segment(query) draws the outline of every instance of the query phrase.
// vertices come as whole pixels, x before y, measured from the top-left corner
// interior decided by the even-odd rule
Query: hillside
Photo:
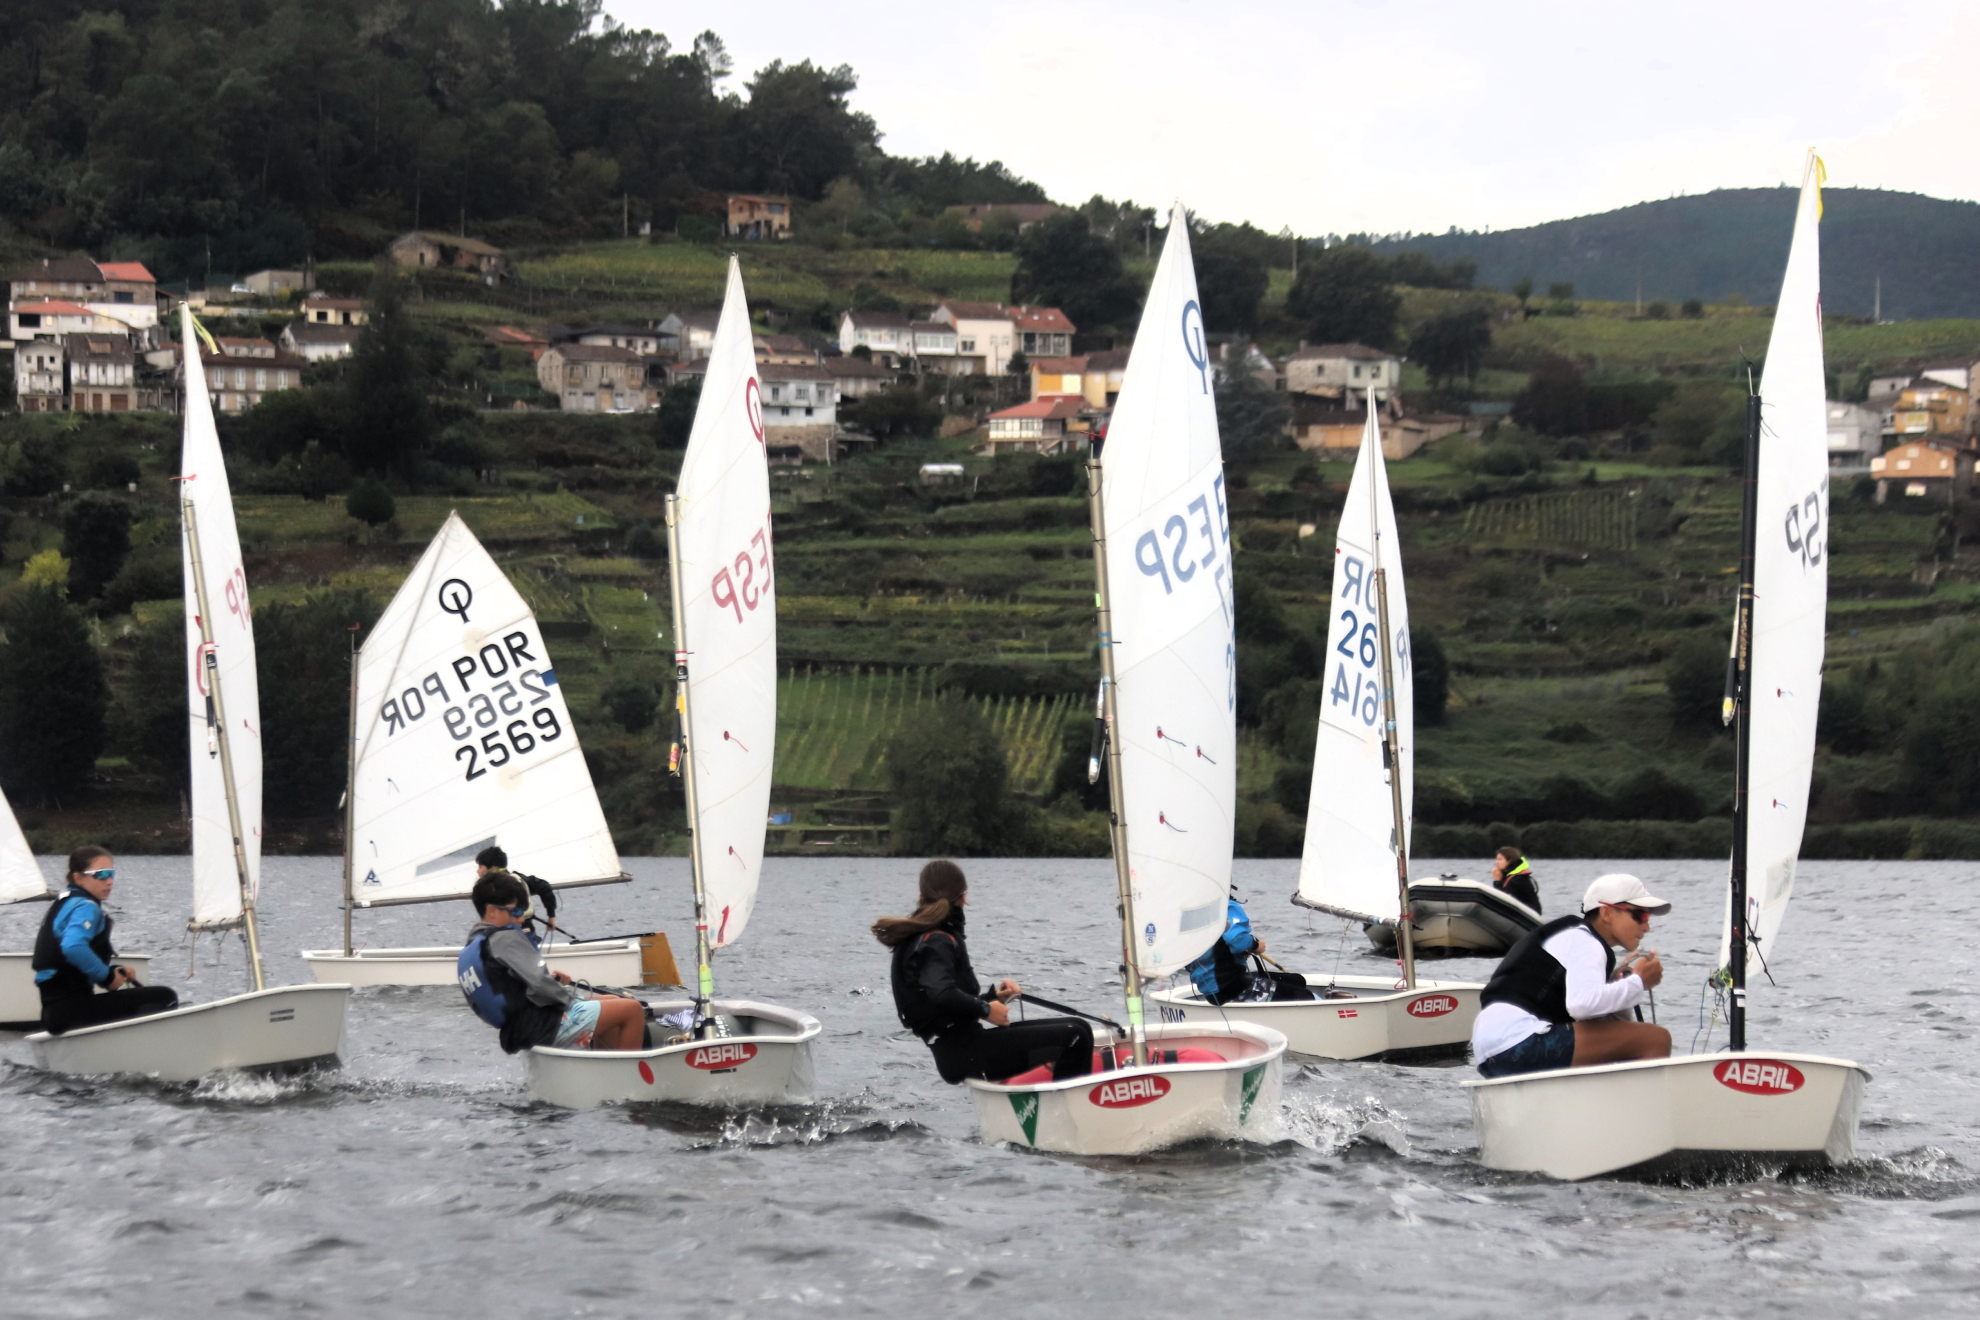
[[[1692,297],[1715,303],[1734,293],[1755,305],[1770,305],[1777,294],[1796,197],[1794,188],[1731,189],[1643,203],[1610,212],[1499,232],[1465,232],[1384,240],[1374,245],[1386,253],[1417,249],[1440,261],[1475,260],[1478,283],[1505,290],[1529,276],[1541,292],[1557,282],[1572,283],[1579,298],[1634,302],[1640,270],[1643,298],[1678,302]],[[1832,187],[1824,190],[1822,281],[1826,312],[1869,317],[1881,276],[1883,317],[1890,320],[1980,316],[1980,203],[1945,200],[1911,193]]]

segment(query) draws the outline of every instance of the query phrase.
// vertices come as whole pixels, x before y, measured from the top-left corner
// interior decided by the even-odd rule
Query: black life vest
[[[559,1007],[538,1005],[528,999],[526,984],[498,958],[487,952],[488,932],[466,941],[457,959],[457,982],[472,1011],[486,1024],[498,1029],[500,1044],[506,1053],[514,1053],[552,1039],[563,1012]],[[539,943],[537,935],[527,931],[520,931],[534,947]]]
[[[37,933],[31,963],[34,972],[53,971],[53,975],[38,985],[43,1005],[53,1000],[93,994],[95,985],[83,971],[72,964],[63,954],[55,928],[58,916],[73,900],[95,901],[79,890],[73,888],[52,904]],[[101,928],[89,941],[90,948],[107,966],[114,957],[111,933],[113,922],[108,913],[97,904],[102,915]]]
[[[947,941],[953,945],[956,987],[972,997],[980,996],[980,988],[960,931],[946,928],[952,921],[898,944],[892,951],[891,986],[899,1019],[904,1026],[925,1040],[956,1025],[955,1021],[930,1001],[919,981],[921,955],[930,941]]]
[[[1527,933],[1510,949],[1480,994],[1480,1007],[1508,1001],[1550,1024],[1565,1024],[1573,1021],[1566,1004],[1566,970],[1562,963],[1544,949],[1545,941],[1572,927],[1589,925],[1584,915],[1571,915],[1554,919]],[[1606,940],[1589,928],[1592,937],[1601,944],[1607,963],[1605,981],[1614,976],[1615,953]]]

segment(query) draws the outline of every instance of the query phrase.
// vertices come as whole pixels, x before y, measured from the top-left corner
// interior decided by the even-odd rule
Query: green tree
[[[390,522],[396,516],[396,502],[390,490],[377,481],[367,479],[355,483],[346,495],[345,508],[348,515],[374,527]]]
[[[360,332],[345,378],[342,434],[344,453],[354,469],[363,473],[411,472],[433,437],[435,426],[427,396],[430,381],[423,364],[424,354],[404,307],[400,278],[384,272],[372,284],[370,319]]]
[[[652,683],[636,679],[620,679],[607,686],[601,695],[601,702],[614,720],[629,733],[638,735],[653,724],[660,696]]]
[[[1284,394],[1267,387],[1240,364],[1227,369],[1220,367],[1215,376],[1214,395],[1220,437],[1225,455],[1233,459],[1247,459],[1288,447],[1292,442],[1287,430],[1291,409]]]
[[[70,562],[68,585],[70,598],[78,602],[89,602],[102,595],[105,587],[118,573],[130,551],[131,508],[126,501],[110,495],[90,494],[74,501],[64,514],[63,552]]]
[[[661,449],[686,449],[697,409],[702,382],[700,377],[689,377],[665,390],[654,413],[655,442]]]
[[[190,724],[188,717],[188,688],[186,632],[183,616],[175,612],[143,624],[117,645],[125,651],[124,678],[117,692],[117,746],[127,749],[135,766],[159,777],[183,791],[189,783]]]
[[[1425,370],[1432,383],[1448,383],[1460,377],[1468,381],[1475,380],[1491,342],[1490,313],[1483,307],[1456,308],[1440,314],[1423,323],[1410,338],[1410,354]]]
[[[1015,248],[1020,261],[1012,277],[1011,300],[1015,304],[1059,308],[1081,331],[1128,323],[1138,313],[1142,293],[1136,281],[1125,274],[1119,249],[1090,230],[1085,219],[1077,213],[1063,213],[1036,224],[1021,235]]]
[[[1200,307],[1206,329],[1213,332],[1249,332],[1257,326],[1259,307],[1269,287],[1269,269],[1267,257],[1237,227],[1225,225],[1208,230],[1195,237],[1192,244]]]
[[[1702,319],[1704,315],[1704,304],[1698,298],[1690,298],[1683,301],[1680,310],[1680,315],[1687,319]]]
[[[1737,387],[1713,380],[1685,381],[1650,417],[1653,445],[1671,452],[1669,457],[1682,462],[1704,461],[1736,465],[1742,461],[1745,430],[1744,392]]]
[[[16,598],[6,620],[6,644],[0,647],[0,782],[14,801],[52,807],[74,802],[83,791],[105,744],[109,693],[101,662],[82,615],[49,588],[29,588]]]
[[[1395,343],[1402,299],[1393,287],[1390,264],[1361,244],[1339,244],[1308,254],[1286,299],[1287,313],[1304,325],[1310,338],[1321,343],[1356,343],[1385,348]]]
[[[875,148],[880,136],[872,117],[853,110],[846,101],[859,82],[848,64],[825,70],[805,60],[791,66],[777,60],[762,68],[747,86],[750,95],[737,120],[742,168],[762,186],[814,199],[822,196],[828,184],[854,170],[862,152]]]
[[[1545,435],[1562,436],[1581,434],[1587,429],[1589,409],[1587,385],[1581,368],[1569,358],[1550,354],[1539,363],[1530,375],[1528,386],[1514,399],[1511,415],[1519,425]]]
[[[1512,292],[1518,300],[1523,320],[1528,314],[1528,308],[1534,287],[1534,279],[1530,276],[1524,276],[1513,285]]]
[[[1727,642],[1693,636],[1681,640],[1671,649],[1664,662],[1664,675],[1674,726],[1720,731],[1725,728],[1722,718],[1728,648]]]
[[[1446,653],[1437,634],[1429,629],[1415,629],[1410,629],[1412,698],[1415,723],[1419,725],[1440,725],[1445,722],[1448,703],[1450,666]]]
[[[271,603],[255,610],[254,626],[258,671],[276,681],[263,681],[260,690],[265,811],[271,816],[287,818],[325,817],[334,814],[347,777],[350,649],[354,637],[361,645],[378,618],[378,609],[367,594],[359,592],[312,593],[299,603]]]
[[[966,701],[946,700],[926,715],[904,724],[889,743],[886,756],[890,785],[897,806],[896,849],[910,855],[996,855],[1011,851],[1019,828],[1006,795],[1007,765],[1002,745],[977,708]]]

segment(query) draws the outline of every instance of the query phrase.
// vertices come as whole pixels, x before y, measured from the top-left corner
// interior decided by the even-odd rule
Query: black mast
[[[1751,725],[1750,699],[1761,418],[1761,397],[1753,390],[1749,371],[1738,596],[1734,640],[1728,667],[1724,715],[1735,722],[1736,750],[1732,854],[1730,872],[1730,928],[1728,972],[1731,996],[1729,1016],[1731,1050],[1746,1049],[1746,978],[1748,941],[1747,886]]]

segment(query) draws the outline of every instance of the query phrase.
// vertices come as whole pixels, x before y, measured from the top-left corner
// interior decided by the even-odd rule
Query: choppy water
[[[749,936],[717,969],[722,989],[812,1010],[824,1021],[815,1105],[739,1118],[677,1110],[564,1112],[528,1103],[521,1061],[502,1055],[451,988],[362,990],[352,999],[344,1068],[305,1079],[221,1078],[190,1088],[58,1080],[35,1072],[18,1040],[0,1047],[0,1314],[26,1316],[360,1315],[505,1316],[955,1315],[1230,1314],[1489,1316],[1583,1311],[1619,1316],[1924,1316],[1980,1312],[1980,1140],[1976,1140],[1974,953],[1961,931],[1980,869],[1964,863],[1808,864],[1774,969],[1781,988],[1754,992],[1753,1043],[1853,1057],[1872,1069],[1858,1164],[1820,1177],[1679,1188],[1606,1181],[1567,1186],[1480,1168],[1459,1069],[1350,1064],[1288,1066],[1284,1139],[1273,1145],[1208,1145],[1132,1160],[1072,1159],[981,1145],[966,1093],[940,1084],[922,1046],[897,1028],[886,994],[886,955],[863,931],[874,914],[907,910],[916,866],[904,860],[772,860]],[[974,862],[971,941],[980,971],[1112,1012],[1112,882],[1109,862]],[[1715,952],[1723,863],[1556,863],[1540,868],[1551,909],[1602,870],[1632,868],[1680,904],[1650,938],[1670,968],[1659,1011],[1682,1045],[1691,1038],[1699,982]],[[238,940],[216,962],[209,936],[187,983],[185,859],[127,858],[117,885],[120,943],[155,952],[154,979],[206,1000],[246,987]],[[336,860],[269,858],[261,923],[273,984],[308,979],[297,950],[338,941]],[[1239,863],[1254,921],[1283,962],[1305,971],[1378,969],[1360,934],[1286,905],[1294,863]],[[634,885],[571,894],[565,917],[586,935],[664,924],[683,953],[689,925],[685,862],[633,861]],[[465,931],[466,904],[360,914],[366,944],[432,944]],[[0,914],[4,947],[24,947],[38,907]],[[1484,963],[1443,964],[1475,978]]]

